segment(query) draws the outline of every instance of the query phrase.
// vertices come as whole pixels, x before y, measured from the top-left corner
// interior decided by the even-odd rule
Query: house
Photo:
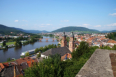
[[[28,61],[32,62],[30,63],[37,62],[37,59],[33,59],[29,57],[25,57],[27,58],[21,58],[16,60],[16,62],[19,66],[20,65],[23,63],[27,63]]]
[[[17,59],[17,60],[13,62],[9,62],[8,64],[8,62],[4,63],[0,63],[0,70],[1,76],[8,77],[20,77],[20,75],[24,75],[24,69],[28,69],[26,68],[33,66],[35,62],[36,63],[37,63],[37,59],[33,59],[29,57],[25,57],[27,58]]]
[[[0,72],[5,68],[3,64],[1,62],[0,65]]]
[[[55,55],[55,54],[59,54],[60,55],[62,60],[64,60],[65,58],[66,57],[69,58],[69,59],[72,58],[70,50],[67,47],[52,48],[52,49],[47,50],[46,52],[41,53],[41,57],[43,57],[43,58],[48,58],[49,55]],[[64,57],[64,56],[66,56]],[[68,56],[68,57],[67,56]]]
[[[112,45],[116,45],[116,41],[114,40],[110,40],[106,43]]]

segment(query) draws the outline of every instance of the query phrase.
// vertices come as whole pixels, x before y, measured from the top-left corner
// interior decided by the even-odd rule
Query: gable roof
[[[42,55],[46,55],[47,56],[51,55],[60,54],[62,56],[66,54],[67,53],[71,53],[69,49],[66,47],[60,47],[58,48],[53,48],[46,51],[42,53]]]

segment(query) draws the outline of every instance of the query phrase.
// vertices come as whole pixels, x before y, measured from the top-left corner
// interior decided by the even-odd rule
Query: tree
[[[56,45],[59,47],[60,47],[60,44]]]
[[[26,51],[25,56],[29,56],[29,52],[27,52]]]
[[[56,54],[56,55],[49,57],[51,58],[45,59],[41,62],[39,62],[39,64],[25,70],[25,74],[24,77],[62,77],[63,69],[62,71],[61,62],[60,55]]]
[[[7,58],[7,62],[11,61],[11,58]]]
[[[40,51],[38,55],[37,53],[37,58],[41,57],[41,53]]]
[[[39,50],[42,51],[43,51],[43,47],[40,47]]]
[[[72,52],[72,58],[75,59],[76,59],[84,54],[89,52],[89,44],[86,42],[82,41],[77,49]]]
[[[116,50],[116,45],[115,45],[111,48],[114,50]]]
[[[6,45],[6,41],[3,41],[2,45],[5,46]]]
[[[37,47],[34,52],[36,53],[40,51],[39,50]]]

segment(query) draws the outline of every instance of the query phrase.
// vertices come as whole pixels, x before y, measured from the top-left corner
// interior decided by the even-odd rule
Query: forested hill
[[[18,28],[12,27],[8,27],[4,25],[0,24],[0,34],[9,34],[10,32],[17,33],[21,33],[19,32],[26,33],[34,33],[32,34],[41,33],[47,33],[49,31],[42,30],[44,31],[36,30],[26,30]]]
[[[0,24],[0,34],[9,34],[11,32],[15,33],[19,33],[23,31],[21,31],[10,27],[5,26]]]
[[[63,31],[68,32],[74,31],[85,32],[100,32],[97,30],[90,29],[83,27],[65,27],[58,29],[51,32],[65,32]]]

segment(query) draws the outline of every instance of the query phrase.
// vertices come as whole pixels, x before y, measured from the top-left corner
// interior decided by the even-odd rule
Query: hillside
[[[103,33],[107,33],[116,32],[116,30],[113,30],[109,31],[100,31]]]
[[[42,30],[44,31],[36,30],[26,30],[18,28],[14,28],[13,26],[13,28],[21,31],[27,33],[32,33],[36,34],[39,33],[47,33],[49,31]]]
[[[74,31],[83,32],[89,32],[98,33],[99,31],[98,30],[94,30],[83,27],[76,27],[72,26],[74,27],[65,27],[52,31],[53,32],[65,32],[63,31],[68,32]]]
[[[17,33],[23,32],[26,33],[35,33],[33,34],[38,33],[47,33],[49,31],[42,30],[44,31],[34,30],[26,30],[18,28],[12,27],[8,27],[4,25],[0,24],[0,34],[9,34],[10,32]]]
[[[10,27],[5,26],[0,24],[0,33],[3,34],[9,34],[11,32],[15,33],[19,33],[23,31],[21,31]]]

